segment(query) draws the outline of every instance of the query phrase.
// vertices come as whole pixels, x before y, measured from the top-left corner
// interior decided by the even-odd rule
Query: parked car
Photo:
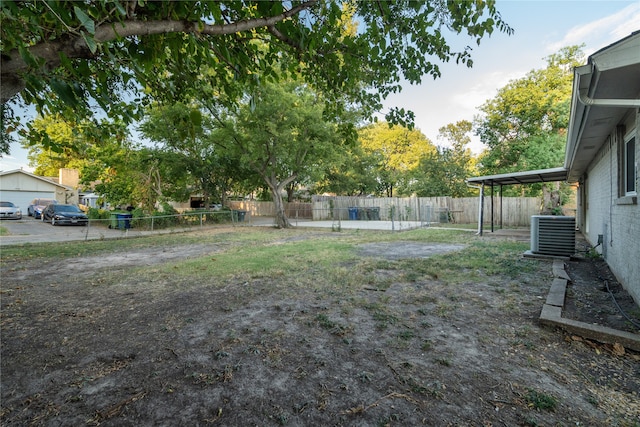
[[[32,200],[29,205],[27,209],[28,216],[32,216],[38,220],[41,216],[42,211],[48,204],[55,204],[58,202],[53,199],[43,199],[37,198]]]
[[[60,225],[64,224],[75,225],[88,225],[88,216],[81,211],[78,206],[74,205],[53,203],[46,206],[46,208],[41,212],[42,222],[50,221],[52,225]]]
[[[12,202],[4,201],[0,201],[0,219],[14,219],[18,220],[22,219],[22,214],[21,209]]]

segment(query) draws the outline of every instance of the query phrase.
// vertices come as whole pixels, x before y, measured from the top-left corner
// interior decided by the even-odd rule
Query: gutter
[[[586,106],[616,107],[640,107],[640,99],[595,99],[590,97],[586,95],[585,91],[580,91],[578,96],[579,102]]]

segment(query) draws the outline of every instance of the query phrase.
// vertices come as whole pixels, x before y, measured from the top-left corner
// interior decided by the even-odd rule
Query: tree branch
[[[94,39],[98,44],[132,36],[142,36],[175,33],[201,34],[212,36],[225,35],[248,31],[258,28],[268,28],[301,12],[314,6],[318,0],[308,0],[280,14],[271,17],[250,19],[227,24],[210,25],[199,22],[192,22],[171,20],[139,21],[130,19],[116,23],[105,23],[96,27]],[[28,48],[31,55],[42,60],[44,69],[51,69],[59,66],[61,53],[70,58],[92,59],[96,57],[90,50],[82,36],[68,33],[66,37],[62,36],[53,41],[42,42]],[[0,75],[3,81],[17,82],[18,75],[29,71],[30,67],[20,55],[17,48],[8,53],[3,54],[0,63]],[[2,104],[24,88],[24,82],[19,88],[12,84],[2,90]]]

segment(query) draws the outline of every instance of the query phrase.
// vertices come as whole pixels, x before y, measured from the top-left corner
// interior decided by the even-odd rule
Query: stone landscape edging
[[[563,259],[554,259],[553,264],[553,274],[554,278],[546,301],[542,308],[539,320],[541,324],[549,326],[559,327],[568,332],[589,339],[608,344],[619,344],[629,349],[640,352],[640,335],[629,332],[614,329],[595,324],[591,324],[561,317],[564,304],[567,284],[571,280],[565,270],[565,265]]]

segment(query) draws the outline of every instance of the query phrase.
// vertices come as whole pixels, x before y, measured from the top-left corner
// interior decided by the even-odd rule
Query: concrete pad
[[[410,230],[429,226],[429,223],[417,221],[388,221],[348,220],[322,221],[302,220],[290,219],[290,222],[296,227],[321,228],[359,229],[364,230],[384,230],[393,231]]]
[[[558,256],[554,255],[538,254],[534,253],[530,250],[528,250],[523,253],[523,257],[530,258],[542,259],[553,260],[569,261],[571,257],[565,256]]]

